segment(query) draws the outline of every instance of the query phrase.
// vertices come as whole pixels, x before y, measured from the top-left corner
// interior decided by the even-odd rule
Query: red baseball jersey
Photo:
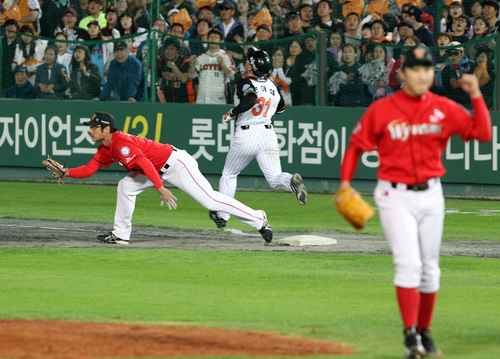
[[[89,177],[101,167],[108,168],[114,161],[126,169],[143,175],[147,175],[155,184],[156,189],[163,184],[158,173],[164,166],[171,154],[173,147],[169,144],[162,144],[155,141],[117,131],[113,133],[112,138],[108,146],[100,145],[97,152],[88,164],[77,168],[70,169],[69,176],[78,178]],[[137,163],[146,158],[154,168],[155,172],[147,171]]]
[[[419,97],[412,97],[401,90],[390,96],[379,100],[372,104],[355,127],[350,138],[351,143],[364,151],[371,151],[377,149],[379,153],[380,165],[378,172],[378,178],[389,181],[410,184],[418,184],[423,183],[434,177],[442,177],[446,172],[441,159],[442,153],[445,149],[450,136],[457,134],[465,141],[475,138],[485,141],[491,138],[491,126],[489,114],[482,97],[473,100],[475,118],[467,110],[457,103],[444,97],[428,92]]]

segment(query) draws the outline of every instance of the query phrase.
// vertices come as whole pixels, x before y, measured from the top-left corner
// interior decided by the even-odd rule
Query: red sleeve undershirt
[[[140,157],[136,162],[137,165],[141,167],[141,168],[149,179],[153,182],[155,187],[157,190],[161,187],[163,187],[163,182],[158,172],[150,161],[144,156],[140,156]]]
[[[340,180],[342,181],[346,180],[351,182],[353,177],[356,170],[359,157],[362,152],[362,149],[352,143],[351,143],[346,150],[340,170]]]

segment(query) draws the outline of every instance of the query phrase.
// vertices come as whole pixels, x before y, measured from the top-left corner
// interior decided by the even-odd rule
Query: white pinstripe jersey
[[[274,83],[269,79],[258,78],[252,76],[241,80],[238,84],[234,97],[234,105],[237,106],[244,97],[252,93],[257,94],[257,100],[254,106],[250,109],[238,115],[236,125],[239,126],[261,124],[271,124],[272,120],[272,116],[276,113],[283,113],[285,106],[279,110],[278,108],[281,98],[280,92]]]

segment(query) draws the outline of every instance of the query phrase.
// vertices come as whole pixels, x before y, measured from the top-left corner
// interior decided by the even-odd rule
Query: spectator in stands
[[[247,30],[251,24],[249,23],[248,22],[248,14],[250,11],[250,5],[249,0],[239,0],[237,4],[237,8],[238,12],[237,11],[238,17],[238,21],[244,26],[245,30]],[[201,13],[202,9],[200,9]]]
[[[169,12],[174,9],[177,10],[186,9],[190,15],[194,13],[194,11],[191,5],[189,5],[186,1],[182,0],[172,0],[174,1],[167,2],[163,5],[161,9],[161,13],[164,18],[166,18],[171,15],[170,14]]]
[[[65,68],[60,64],[56,62],[57,51],[54,46],[48,46],[45,50],[45,54],[44,61],[41,65],[37,67],[35,78],[35,89],[37,92],[37,97],[40,99],[64,99],[64,93],[68,87],[63,75],[62,71]]]
[[[3,27],[5,30],[5,35],[1,37],[2,45],[2,86],[1,97],[4,97],[7,91],[7,89],[15,83],[14,74],[11,67],[15,54],[17,45],[17,32],[19,31],[20,27],[19,23],[13,19],[9,19],[4,22]]]
[[[57,57],[56,61],[64,67],[64,68],[69,69],[70,62],[71,62],[72,55],[73,54],[68,51],[68,43],[55,41],[55,45],[57,48]],[[58,29],[55,33],[55,38],[56,40],[60,40],[67,41],[68,39],[66,32],[62,30]]]
[[[118,19],[118,11],[115,6],[111,6],[106,9],[105,16],[107,25],[101,29],[102,37],[107,40],[119,38],[121,35],[117,29]]]
[[[471,41],[479,40],[484,38],[490,35],[490,29],[489,24],[487,20],[483,15],[475,20],[473,28],[474,28],[474,35]],[[484,46],[488,47],[493,51],[495,47],[495,40],[491,39],[480,43],[469,46],[466,49],[466,56],[470,59],[475,59],[477,54],[477,49]]]
[[[145,101],[144,82],[144,77],[141,64],[137,59],[129,55],[127,51],[127,44],[123,41],[117,41],[114,46],[114,55],[115,59],[111,61],[106,83],[105,84],[103,90],[99,96],[92,100],[101,101],[107,100],[113,91],[115,101]]]
[[[301,23],[303,32],[306,33],[313,30],[313,27],[311,26],[311,22],[313,18],[314,11],[312,6],[308,3],[304,4],[302,4],[299,9],[299,11],[301,19]]]
[[[361,34],[363,40],[371,40],[372,36],[371,28],[371,24],[370,23],[366,23],[362,25]]]
[[[496,76],[495,71],[495,67],[492,60],[493,56],[493,52],[488,46],[484,46],[477,49],[477,55],[475,61],[477,66],[474,73],[478,78],[480,89],[483,95],[488,108],[493,109],[493,98],[495,83]]]
[[[287,25],[288,29],[286,29],[282,38],[286,38],[299,35],[304,33],[303,29],[302,28],[302,22],[299,11],[290,11],[286,16]]]
[[[277,39],[282,37],[284,33],[285,27],[284,14],[284,10],[281,6],[282,0],[267,0],[268,6],[272,19],[272,23],[271,27],[272,31],[272,39]]]
[[[150,29],[151,19],[151,15],[149,10],[148,9],[148,1],[146,0],[134,0],[136,5],[132,8],[131,13],[133,16],[138,26],[146,29]]]
[[[265,0],[253,0],[252,9],[253,10],[258,12],[259,11],[266,7],[265,2],[267,1]]]
[[[36,69],[41,63],[44,57],[44,52],[47,45],[47,41],[38,39],[34,37],[34,31],[32,27],[28,25],[23,25],[20,30],[22,34],[19,42],[16,46],[15,54],[12,63],[12,70],[18,65],[25,64],[29,72],[28,76],[33,85],[34,83],[34,76]]]
[[[408,11],[410,17],[410,21],[413,25],[414,29],[414,35],[419,39],[421,43],[425,44],[427,46],[436,46],[432,32],[423,24],[422,11],[420,8],[414,5],[410,5]]]
[[[116,0],[116,5],[117,13],[118,17],[124,13],[128,11],[128,4],[127,0],[118,0],[117,2]]]
[[[340,33],[339,33],[337,29],[336,31],[330,34],[328,51],[331,51],[335,56],[341,65],[342,61],[342,37]]]
[[[453,30],[452,41],[456,41],[462,43],[462,44],[468,42],[470,38],[468,34],[471,24],[470,19],[465,15],[460,15],[453,25]]]
[[[170,26],[169,34],[175,36],[183,38],[184,36],[184,27],[180,24],[175,23]],[[177,40],[179,41],[180,49],[180,53],[183,57],[188,58],[191,54],[189,47],[185,45],[182,41],[183,40]]]
[[[77,15],[77,22],[79,22],[84,18],[90,15],[90,10],[88,9],[89,1],[90,0],[78,0],[75,5],[70,6],[75,10],[75,11]]]
[[[355,40],[356,39],[361,39],[361,31],[358,31],[361,21],[359,15],[356,13],[351,13],[346,16],[345,22],[345,26],[346,30],[345,37],[345,43],[353,44],[357,51],[362,42]]]
[[[374,60],[380,59],[385,65],[385,71],[373,85],[368,86],[374,100],[390,95],[392,93],[392,89],[389,84],[389,75],[391,72],[395,61],[392,57],[388,57],[387,46],[380,45],[376,45],[374,49]]]
[[[36,92],[33,85],[28,81],[28,70],[26,66],[21,64],[22,65],[17,65],[14,69],[15,84],[8,88],[6,94],[6,98],[27,99],[34,99],[36,96]]]
[[[79,23],[79,27],[88,30],[88,24],[92,21],[98,21],[102,29],[107,25],[106,15],[102,11],[102,7],[101,0],[89,0],[88,4],[88,8],[90,15],[82,19]]]
[[[260,24],[256,29],[256,37],[255,41],[259,42],[258,46],[261,50],[265,51],[269,54],[272,54],[274,51],[275,44],[270,44],[269,41],[271,37],[271,29],[268,25],[264,24]]]
[[[290,89],[291,79],[288,75],[289,70],[289,66],[285,62],[285,52],[283,48],[277,47],[271,55],[272,61],[272,67],[271,78],[275,83],[279,90],[287,106],[291,106],[293,104]]]
[[[357,50],[353,44],[345,44],[342,52],[343,60],[343,65],[340,66],[339,70],[347,75],[345,83],[340,84],[338,94],[336,98],[336,104],[341,107],[360,107],[364,106],[363,89],[363,84],[361,80],[361,76],[358,70],[362,65],[356,61],[357,57]]]
[[[467,109],[471,110],[472,106],[470,101],[470,97],[463,91],[458,82],[464,73],[471,74],[475,71],[476,63],[464,56],[464,48],[462,47],[447,50],[449,58],[446,63],[446,67],[442,70],[443,84],[445,91],[445,95],[449,98],[461,104]],[[457,42],[453,42],[448,46],[458,46],[462,44]]]
[[[388,35],[388,26],[386,22],[378,19],[371,22],[371,31],[372,37],[370,38],[371,43],[366,44],[366,48],[364,52],[364,61],[359,61],[362,63],[366,63],[371,61],[374,57],[373,50],[374,52],[375,43],[383,43],[392,44],[392,39]],[[392,49],[388,49],[389,57],[393,57]]]
[[[443,84],[442,75],[442,71],[446,66],[446,62],[448,59],[448,55],[446,50],[439,50],[434,54],[435,58],[434,62],[435,78],[435,85],[430,89],[435,93],[443,95],[444,88]],[[452,34],[448,32],[443,32],[438,35],[436,41],[438,47],[445,47],[449,46],[452,41]]]
[[[301,44],[300,40],[295,40],[290,43],[289,50],[289,54],[291,55],[287,58],[286,62],[289,67],[292,67],[295,63],[297,56],[301,54],[303,50],[302,44]]]
[[[87,36],[87,31],[83,29],[76,26],[78,18],[77,17],[77,12],[73,7],[69,7],[64,10],[62,19],[64,25],[64,29],[66,29],[68,33],[68,38],[71,38],[71,40],[82,40]],[[68,47],[71,49],[75,46],[74,45]]]
[[[325,25],[331,30],[333,29],[334,24],[331,17],[332,9],[331,4],[329,0],[320,0],[317,4],[316,11],[319,18],[319,21],[317,25],[316,23],[315,29],[317,30],[321,30],[320,24],[324,24]]]
[[[397,31],[393,31],[393,41],[398,45],[402,46],[406,38],[410,36],[414,36],[414,31],[412,23],[404,20],[399,23],[397,27]],[[393,50],[394,52],[393,56],[395,59],[399,59],[399,58],[402,54],[404,50],[403,48],[398,48]],[[399,40],[396,39],[399,38]]]
[[[113,58],[113,43],[109,42],[107,43],[98,43],[88,44],[87,46],[89,49],[91,56],[91,62],[97,65],[102,79],[103,86],[105,82],[105,76],[107,75],[110,63]],[[100,25],[98,21],[94,20],[88,24],[88,36],[85,41],[103,41],[104,39],[101,32]]]
[[[61,21],[66,6],[59,1],[49,1],[45,0],[41,6],[42,15],[40,19],[40,36],[48,38],[54,37],[54,31],[61,25]]]
[[[316,34],[313,33],[305,39],[305,50],[297,57],[291,70],[292,88],[292,101],[294,105],[313,106],[316,104],[315,98],[317,78],[316,51]],[[339,69],[339,65],[335,56],[332,52],[328,51],[326,52],[327,58],[327,78],[330,78]],[[301,98],[296,103],[294,99],[300,96]],[[330,97],[328,102],[331,103],[333,96]],[[300,91],[300,95],[295,94],[293,93],[299,91]]]
[[[221,47],[218,43],[223,43],[223,34],[218,28],[214,28],[209,32],[208,37],[209,42],[213,42],[215,44],[209,44],[209,50],[204,54],[199,57],[192,55],[190,59],[190,65],[188,73],[191,79],[199,78],[199,85],[196,103],[207,104],[226,104],[227,87],[226,77],[230,81],[234,80],[234,75],[236,71],[233,60]]]
[[[140,44],[147,39],[146,29],[137,26],[136,22],[131,13],[127,12],[119,16],[117,28],[123,38],[123,36],[138,34],[143,34],[135,37],[132,40],[131,55],[135,58]]]
[[[40,25],[39,21],[42,15],[40,6],[39,1],[33,0],[14,0],[11,5],[18,5],[21,18],[20,18],[19,22],[21,27],[27,25],[25,26],[30,26],[33,30],[35,35],[39,36],[40,29]]]
[[[443,4],[442,17],[442,18],[440,21],[440,32],[447,32],[447,23],[449,15],[449,6],[445,4]],[[481,9],[482,11],[482,6]]]
[[[471,11],[472,23],[474,24],[475,19],[479,18],[479,17],[483,16],[482,11],[482,1],[480,0],[473,0],[472,6],[471,7]]]
[[[483,15],[486,19],[487,20],[490,27],[490,34],[495,34],[500,32],[500,21],[498,21],[499,5],[498,1],[492,0],[485,0],[482,5],[483,5]]]
[[[97,65],[91,62],[90,52],[87,46],[83,45],[77,45],[74,50],[71,62],[71,79],[67,72],[63,72],[64,77],[70,89],[72,99],[77,100],[91,100],[98,97],[100,93],[101,76]]]
[[[238,23],[240,22],[234,18],[235,11],[235,7],[233,2],[229,0],[225,0],[220,6],[219,4],[220,15],[222,22],[217,27],[222,31],[224,38],[223,37],[224,42],[229,43],[236,43],[235,35],[239,35],[238,36],[243,38],[245,30],[242,24]]]
[[[167,22],[170,28],[172,25],[174,20],[173,20],[175,16],[179,11],[178,9],[171,9],[168,13],[166,19]]]
[[[201,8],[200,8],[196,15],[190,28],[188,31],[189,35],[189,39],[190,38],[198,39],[197,28],[198,22],[203,19],[208,20],[212,23],[213,26],[214,22],[214,14],[212,8],[209,6],[205,6]]]
[[[449,6],[449,10],[447,15],[445,24],[445,28],[441,27],[441,32],[453,32],[453,24],[455,23],[459,16],[464,15],[465,13],[463,5],[461,1],[453,1]]]
[[[193,80],[189,78],[188,72],[189,66],[189,60],[179,54],[179,42],[172,38],[167,38],[164,43],[164,58],[158,62],[158,69],[160,88],[163,92],[165,99],[167,103],[194,103],[194,93]]]
[[[208,41],[208,35],[209,31],[213,28],[212,22],[206,19],[202,19],[198,21],[197,28],[197,39],[203,41]],[[199,56],[204,53],[208,50],[208,44],[204,43],[200,43],[190,42],[189,45],[190,51],[192,55]]]

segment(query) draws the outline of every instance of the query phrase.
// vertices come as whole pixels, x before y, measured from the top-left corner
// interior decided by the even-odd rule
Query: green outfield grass
[[[348,358],[403,358],[402,329],[392,284],[393,269],[390,256],[333,255],[320,254],[214,251],[196,251],[85,249],[22,249],[0,248],[0,280],[1,284],[0,316],[4,318],[49,319],[160,324],[175,322],[179,324],[277,332],[288,335],[349,343],[356,353]],[[498,260],[446,256],[442,261],[442,286],[438,300],[433,328],[436,342],[449,358],[491,359],[500,357],[500,305],[500,279],[498,275]]]
[[[106,223],[113,223],[116,201],[116,186],[82,185],[65,185],[33,183],[0,182],[1,201],[0,206],[0,218],[16,218]],[[275,232],[298,231],[331,231],[354,232],[353,228],[338,214],[333,205],[331,195],[323,194],[310,194],[307,206],[299,206],[293,194],[278,192],[237,192],[236,198],[254,209],[264,209]],[[444,238],[477,240],[500,241],[500,201],[479,201],[448,199],[446,203],[447,212],[445,221]],[[208,212],[184,192],[177,189],[171,190],[178,199],[178,210],[169,211],[166,206],[161,207],[158,195],[154,189],[150,189],[138,196],[133,221],[134,225],[210,230],[218,230],[208,216]],[[379,234],[383,233],[378,217],[376,216],[367,223],[364,233]],[[233,219],[229,222],[228,227],[247,231],[253,231],[249,227]],[[371,196],[364,197],[372,206],[376,206]]]

